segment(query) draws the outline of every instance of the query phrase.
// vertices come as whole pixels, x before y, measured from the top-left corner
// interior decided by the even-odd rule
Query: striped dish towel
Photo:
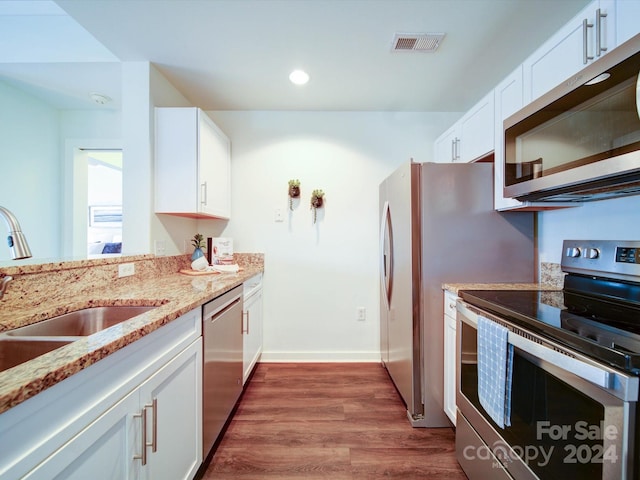
[[[478,392],[480,403],[489,415],[500,428],[511,425],[510,419],[511,407],[511,395],[513,360],[513,346],[507,343],[508,329],[482,316],[478,316],[477,344],[478,348]]]

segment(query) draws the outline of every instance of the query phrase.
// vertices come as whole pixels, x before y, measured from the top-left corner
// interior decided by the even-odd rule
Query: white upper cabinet
[[[524,102],[529,103],[568,79],[587,65],[613,49],[616,45],[616,15],[615,0],[596,0],[590,4],[546,42],[524,62]]]
[[[454,125],[438,137],[434,143],[434,161],[438,163],[451,163],[459,160],[459,147],[460,139],[459,128],[460,124],[457,121]]]
[[[623,43],[640,32],[640,0],[616,0],[616,36],[617,46]]]
[[[194,107],[180,108],[156,108],[155,131],[155,212],[198,218],[230,218],[230,140],[215,124],[204,111]]]
[[[467,112],[460,121],[460,135],[461,139],[460,148],[460,162],[468,163],[483,157],[490,153],[494,148],[494,91],[492,90]]]
[[[504,181],[504,128],[503,123],[505,119],[523,107],[523,71],[521,65],[498,85],[495,89],[495,135],[494,166],[494,209],[501,210],[517,208],[523,206],[522,202],[509,198],[505,198],[503,193]]]
[[[493,151],[494,135],[494,94],[493,90],[466,113],[462,118],[440,136],[434,143],[434,161],[440,163],[450,163],[454,162],[467,163],[479,159]]]

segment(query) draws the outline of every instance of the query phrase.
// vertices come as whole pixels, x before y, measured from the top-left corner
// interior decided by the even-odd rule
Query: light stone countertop
[[[47,302],[45,294],[37,304],[24,301],[24,308],[19,307],[23,303],[16,303],[9,309],[4,308],[0,317],[0,331],[36,322],[54,313],[57,315],[88,307],[104,305],[158,305],[158,307],[124,322],[73,342],[65,346],[4,371],[0,372],[0,413],[9,409],[154,331],[212,299],[241,284],[253,276],[264,271],[263,257],[259,257],[259,261],[244,264],[238,273],[229,273],[192,276],[182,274],[177,271],[151,276],[141,275],[121,283],[113,281],[109,284],[70,295],[58,297],[52,296]]]
[[[562,286],[552,284],[534,283],[446,283],[442,285],[443,290],[453,293],[457,295],[459,291],[464,290],[543,290],[550,290],[555,291],[562,290]]]

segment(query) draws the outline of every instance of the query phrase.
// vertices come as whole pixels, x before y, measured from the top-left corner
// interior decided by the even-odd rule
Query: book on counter
[[[210,265],[229,265],[234,264],[233,247],[233,239],[226,237],[207,237],[207,253],[209,257],[208,260]]]

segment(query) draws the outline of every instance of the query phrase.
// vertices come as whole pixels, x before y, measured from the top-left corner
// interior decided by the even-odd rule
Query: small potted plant
[[[293,198],[299,198],[300,194],[300,183],[299,179],[292,179],[288,181],[289,188],[288,186],[289,204],[290,210],[293,210]]]
[[[203,250],[205,247],[204,240],[204,236],[198,233],[192,238],[191,243],[194,247],[194,252],[192,253],[191,260],[193,261],[205,255],[204,254]]]
[[[317,214],[317,209],[323,207],[323,200],[324,194],[323,190],[319,189],[315,189],[312,193],[310,207],[313,211],[313,220],[316,224]]]

